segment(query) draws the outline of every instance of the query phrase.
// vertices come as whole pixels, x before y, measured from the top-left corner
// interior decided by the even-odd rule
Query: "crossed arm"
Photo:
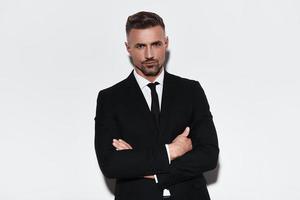
[[[190,138],[188,138],[189,133],[190,129],[188,126],[184,131],[173,140],[171,144],[168,145],[169,150],[169,154],[170,158],[171,161],[183,155],[191,150],[192,150],[192,142]],[[128,150],[133,149],[131,145],[125,141],[121,139],[113,139],[112,144],[116,149],[117,151],[122,150]],[[148,175],[143,178],[154,179],[154,175]]]
[[[106,96],[100,91],[98,98],[96,116],[96,124],[95,147],[98,161],[103,174],[108,177],[115,178],[138,178],[136,177],[153,178],[154,173],[157,177],[159,186],[163,188],[167,188],[172,185],[200,176],[204,172],[212,169],[216,167],[219,151],[217,137],[211,114],[209,108],[204,92],[198,82],[195,81],[193,95],[193,112],[192,121],[189,128],[175,138],[169,146],[170,157],[173,162],[169,165],[167,154],[165,146],[156,145],[148,149],[136,149],[123,140],[116,140],[123,137],[118,132],[117,125],[111,110],[113,110],[112,106]]]

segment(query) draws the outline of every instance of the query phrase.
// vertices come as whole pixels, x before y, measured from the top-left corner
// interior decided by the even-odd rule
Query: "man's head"
[[[162,68],[165,61],[166,50],[168,46],[168,39],[165,34],[165,27],[163,21],[161,17],[154,13],[142,11],[128,17],[126,25],[127,42],[125,42],[126,47],[132,59],[132,61],[136,69],[137,73],[141,75],[151,81],[155,79],[160,73]]]

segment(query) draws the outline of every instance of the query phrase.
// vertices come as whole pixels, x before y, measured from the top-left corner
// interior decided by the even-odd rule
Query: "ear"
[[[126,41],[125,43],[126,48],[128,52],[129,54],[130,52],[130,47],[128,43]]]
[[[169,44],[168,36],[165,37],[165,43],[167,49]]]

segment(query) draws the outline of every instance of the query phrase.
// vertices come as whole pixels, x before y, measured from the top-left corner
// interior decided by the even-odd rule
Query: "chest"
[[[118,125],[122,138],[136,148],[146,148],[150,147],[155,143],[160,143],[165,144],[169,143],[189,125],[192,119],[192,103],[190,98],[187,98],[176,93],[170,92],[162,95],[161,102],[160,122],[159,127],[157,127],[154,120],[147,101],[141,91],[139,92],[132,92],[125,95],[115,104],[114,111],[115,119]]]

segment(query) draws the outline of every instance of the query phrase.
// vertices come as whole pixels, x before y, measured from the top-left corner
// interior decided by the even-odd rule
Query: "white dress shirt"
[[[151,82],[140,75],[134,70],[134,75],[141,90],[143,94],[148,105],[150,112],[151,110],[151,105],[152,101],[151,96],[151,89],[146,85],[150,83],[152,83]],[[158,82],[160,84],[156,85],[156,90],[158,97],[159,103],[159,107],[161,111],[162,94],[163,88],[164,73],[164,68],[162,68],[162,71],[154,82]],[[163,191],[163,196],[170,196],[170,194],[169,190],[165,189]],[[168,156],[169,162],[169,163],[171,162],[170,157],[168,145],[166,143],[166,148]],[[154,177],[157,184],[158,182],[156,175],[154,175]]]

